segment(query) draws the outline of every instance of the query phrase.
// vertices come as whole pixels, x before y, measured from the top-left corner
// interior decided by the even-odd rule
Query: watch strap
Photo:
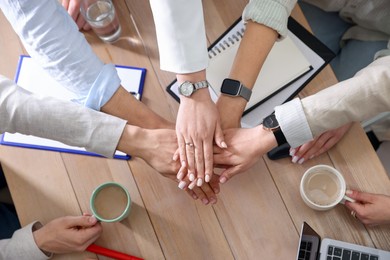
[[[193,83],[195,91],[203,88],[207,88],[209,85],[208,81],[206,80],[202,80],[204,81],[201,81]]]
[[[252,90],[251,90],[245,86],[241,83],[240,88],[238,95],[242,97],[248,101],[249,101],[250,98],[252,93]]]
[[[286,143],[287,143],[287,141],[285,137],[285,136],[280,128],[280,127],[278,128],[273,130],[273,133],[278,144],[278,146],[280,146]]]

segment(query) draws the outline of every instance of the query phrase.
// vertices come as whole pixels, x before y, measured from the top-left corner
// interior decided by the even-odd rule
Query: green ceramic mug
[[[99,221],[106,222],[115,222],[120,221],[124,219],[129,215],[131,207],[131,198],[127,189],[118,183],[112,182],[108,182],[100,185],[93,191],[90,201],[90,205],[92,213]]]

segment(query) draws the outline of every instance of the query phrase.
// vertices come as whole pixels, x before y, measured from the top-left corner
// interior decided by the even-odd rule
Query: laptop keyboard
[[[299,254],[298,259],[299,260],[310,260],[310,255],[312,247],[312,242],[302,241],[301,241]]]
[[[331,246],[329,246],[328,249],[327,256],[327,260],[377,260],[380,258],[376,255],[374,255],[366,253],[353,250],[351,250],[343,248]],[[304,259],[306,258],[301,258]]]

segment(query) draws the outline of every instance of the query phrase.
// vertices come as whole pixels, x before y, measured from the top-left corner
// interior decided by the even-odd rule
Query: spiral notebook
[[[315,37],[297,23],[294,19],[290,17],[288,25],[288,34],[286,38],[275,43],[264,64],[254,86],[251,98],[247,105],[242,120],[243,127],[252,127],[259,124],[262,118],[272,112],[274,107],[290,99],[298,93],[335,55]],[[237,50],[242,37],[245,32],[245,26],[240,17],[236,22],[223,33],[209,48],[209,65],[206,70],[207,78],[211,86],[209,90],[212,98],[215,102],[220,94],[220,87],[223,79],[228,77]],[[167,88],[168,93],[172,95],[177,101],[180,101],[177,83],[175,79]]]
[[[64,100],[71,100],[76,98],[75,94],[64,88],[48,74],[28,56],[21,55],[19,62],[15,82],[20,86],[35,94],[43,96],[50,96]],[[6,145],[21,147],[47,150],[72,153],[95,156],[100,156],[100,155],[87,151],[81,147],[70,146],[57,141],[52,140],[29,135],[25,135],[17,133],[13,134],[9,133],[4,133],[0,141],[1,144]],[[122,86],[137,98],[140,99],[142,95],[146,69],[126,66],[118,66],[117,64],[116,68],[121,81]],[[117,150],[113,158],[122,159],[130,159],[130,156]]]

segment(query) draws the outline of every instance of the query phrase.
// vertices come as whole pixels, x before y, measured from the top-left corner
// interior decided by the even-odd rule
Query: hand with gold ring
[[[363,224],[372,226],[377,225],[386,225],[390,224],[390,196],[386,195],[369,193],[365,192],[347,190],[346,194],[353,199],[357,201],[353,203],[348,201],[347,200],[345,204],[348,209],[351,210],[350,214],[357,219],[359,219]]]

